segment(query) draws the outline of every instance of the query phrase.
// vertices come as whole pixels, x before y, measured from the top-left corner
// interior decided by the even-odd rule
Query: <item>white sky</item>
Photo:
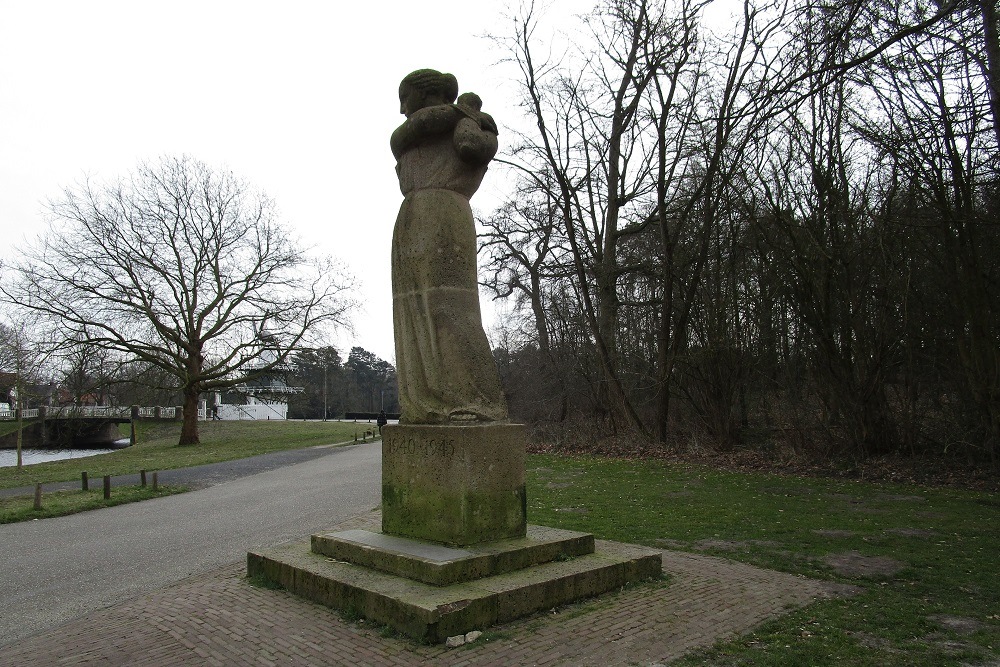
[[[517,107],[517,70],[497,63],[506,54],[483,34],[510,35],[504,15],[517,0],[371,0],[362,3],[337,0],[170,0],[0,0],[0,258],[44,229],[44,203],[88,173],[99,179],[115,179],[144,160],[186,153],[213,166],[229,168],[274,198],[284,219],[305,244],[346,260],[362,284],[358,294],[366,306],[355,318],[356,335],[332,341],[345,354],[355,344],[393,361],[389,254],[392,228],[401,199],[387,139],[403,118],[398,113],[398,81],[410,71],[427,66],[456,74],[462,91],[476,91],[501,127],[501,152],[513,135],[504,126],[525,124]],[[579,26],[572,16],[589,12],[597,0],[538,0],[547,7],[540,37]],[[511,178],[495,166],[472,202],[474,210],[488,212],[509,192]],[[488,331],[492,306],[483,299]]]
[[[344,355],[355,344],[393,361],[389,255],[392,227],[401,198],[387,141],[399,122],[398,81],[414,68],[431,67],[456,74],[462,91],[474,90],[484,98],[484,109],[501,123],[501,151],[510,134],[502,132],[504,123],[517,123],[515,71],[495,64],[504,54],[482,34],[507,32],[504,2],[449,0],[342,2],[337,0],[274,2],[238,0],[0,0],[0,256],[5,256],[44,229],[44,203],[88,173],[100,179],[116,179],[144,160],[185,153],[216,167],[227,167],[276,199],[282,217],[305,244],[346,260],[362,283],[359,295],[366,305],[356,318],[356,335],[335,341]],[[475,209],[489,211],[509,188],[501,169],[493,169],[473,203]],[[563,0],[566,13],[588,11],[592,0]]]

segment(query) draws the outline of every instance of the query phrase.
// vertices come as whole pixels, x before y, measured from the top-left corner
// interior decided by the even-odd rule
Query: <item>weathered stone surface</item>
[[[467,549],[454,549],[421,541],[391,536],[367,530],[352,530],[312,535],[311,542],[313,552],[355,564],[373,568],[388,573],[439,586],[471,581],[488,576],[510,572],[546,562],[589,554],[594,552],[594,538],[591,534],[528,525],[526,537],[471,546]]]
[[[620,588],[627,583],[660,575],[661,569],[661,552],[636,546],[599,541],[595,553],[563,561],[554,561],[514,572],[491,576],[468,583],[434,586],[311,553],[308,543],[287,544],[248,554],[248,573],[273,580],[294,593],[331,607],[357,614],[392,627],[420,641],[438,642],[528,614]]]
[[[526,502],[524,480],[525,428],[521,425],[495,423],[469,426],[393,425],[383,428],[382,500],[383,508],[382,533],[461,546],[525,536],[526,526]]]
[[[392,245],[393,314],[399,396],[402,412],[401,423],[434,424],[506,421],[507,409],[493,357],[482,324],[478,297],[475,226],[469,200],[479,187],[498,146],[496,123],[482,111],[478,96],[466,94],[454,105],[459,87],[454,76],[431,70],[419,70],[408,75],[399,86],[400,110],[408,119],[394,131],[390,142],[404,199],[395,223]]]

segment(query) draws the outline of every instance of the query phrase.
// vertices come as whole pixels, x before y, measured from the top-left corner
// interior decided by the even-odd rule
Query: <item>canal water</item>
[[[59,450],[47,449],[22,449],[22,459],[24,465],[67,459],[82,458],[116,451],[121,448],[106,448],[104,449],[63,449]],[[17,466],[17,456],[16,449],[0,449],[0,467],[6,467]]]

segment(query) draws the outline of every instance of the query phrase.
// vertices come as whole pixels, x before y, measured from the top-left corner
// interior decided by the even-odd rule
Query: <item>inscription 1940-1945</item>
[[[383,451],[384,455],[398,454],[402,455],[447,458],[455,456],[455,443],[453,439],[441,438],[420,439],[411,437],[385,437],[383,441]]]

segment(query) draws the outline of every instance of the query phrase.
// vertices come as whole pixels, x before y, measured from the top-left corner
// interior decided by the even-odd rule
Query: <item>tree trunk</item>
[[[17,417],[16,455],[17,462],[16,465],[18,471],[22,470],[23,466],[23,417],[22,410],[16,402],[14,406]]]
[[[198,430],[198,415],[199,393],[196,389],[188,387],[184,391],[183,419],[179,445],[193,445],[200,444],[200,440]]]
[[[988,86],[993,126],[998,150],[1000,150],[1000,28],[997,9],[995,0],[980,0],[980,4],[982,15],[984,40],[986,56]]]

